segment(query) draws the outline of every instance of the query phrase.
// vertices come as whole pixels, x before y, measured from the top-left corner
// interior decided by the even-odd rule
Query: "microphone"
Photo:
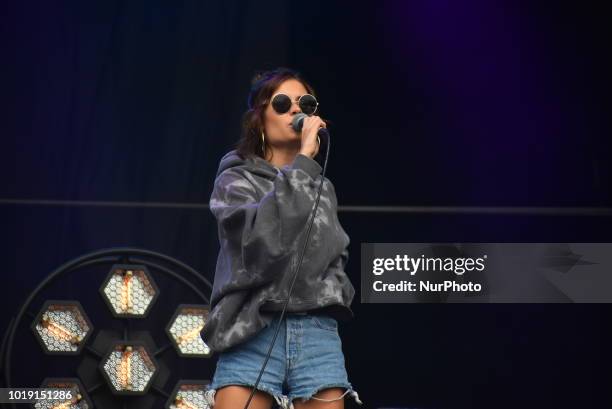
[[[294,117],[292,121],[292,127],[296,132],[300,132],[302,130],[303,124],[303,120],[309,116],[303,113],[297,113]],[[320,138],[329,138],[329,133],[326,128],[320,128],[317,133]]]

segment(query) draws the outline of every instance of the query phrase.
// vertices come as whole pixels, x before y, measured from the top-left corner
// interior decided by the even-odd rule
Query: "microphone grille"
[[[299,113],[294,116],[294,117],[292,121],[292,128],[296,131],[301,131],[303,124],[303,119],[307,117],[307,115],[303,113]]]

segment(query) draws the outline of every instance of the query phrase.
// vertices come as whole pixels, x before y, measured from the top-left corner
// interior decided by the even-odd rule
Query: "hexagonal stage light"
[[[170,396],[165,406],[165,409],[209,409],[204,399],[204,393],[209,383],[209,380],[183,380],[178,382]]]
[[[31,326],[36,337],[46,353],[51,354],[60,354],[75,355],[79,353],[85,344],[86,341],[93,331],[93,327],[82,306],[78,301],[71,301],[49,300],[43,306]]]
[[[62,400],[58,402],[58,400],[39,400],[31,406],[36,409],[90,409],[94,407],[83,386],[78,378],[47,378],[41,383],[41,388],[54,388],[70,390],[74,392],[73,396],[69,399]]]
[[[157,372],[158,366],[153,359],[151,354],[147,350],[143,343],[137,342],[128,342],[122,341],[115,344],[107,355],[102,360],[99,367],[113,394],[122,395],[144,395],[148,390],[151,384],[152,379]]]
[[[108,306],[115,317],[131,317],[142,318],[146,316],[154,302],[157,299],[159,292],[158,288],[148,271],[146,266],[140,265],[133,265],[120,264],[113,265],[100,290],[103,297]]]
[[[212,353],[211,349],[205,344],[200,335],[200,333],[206,324],[210,308],[206,305],[189,305],[183,304],[178,306],[177,310],[166,329],[167,333],[179,355],[185,357],[210,357]]]

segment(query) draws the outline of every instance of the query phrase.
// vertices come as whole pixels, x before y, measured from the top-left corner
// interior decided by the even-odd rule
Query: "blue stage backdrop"
[[[314,0],[304,3],[281,1],[65,1],[16,2],[4,8],[1,19],[3,119],[0,123],[0,201],[2,302],[1,333],[22,301],[44,276],[69,259],[102,248],[126,246],[146,248],[176,257],[212,279],[218,250],[216,225],[207,205],[219,159],[237,142],[251,76],[257,70],[286,66],[297,69],[314,85],[333,139],[327,175],[335,185],[340,206],[481,206],[612,207],[612,166],[607,141],[610,135],[610,23],[603,6],[547,1],[409,1],[341,2]],[[559,215],[476,213],[359,213],[340,208],[339,219],[352,240],[347,271],[357,291],[353,305],[356,319],[340,328],[351,381],[368,407],[476,408],[612,406],[610,305],[377,305],[359,304],[359,254],[361,242],[612,242],[612,216],[579,214]],[[75,287],[93,285],[85,279],[71,284]]]

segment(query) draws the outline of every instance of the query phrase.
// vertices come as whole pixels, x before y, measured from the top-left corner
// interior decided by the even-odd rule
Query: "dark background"
[[[610,23],[602,4],[543,1],[384,1],[380,2],[188,1],[108,1],[20,2],[4,8],[0,27],[2,108],[0,159],[0,225],[2,229],[2,332],[29,292],[51,271],[72,258],[101,248],[131,246],[157,251],[184,261],[212,280],[218,247],[215,222],[207,208],[184,208],[171,203],[207,204],[219,159],[236,142],[251,77],[256,70],[287,66],[298,69],[316,88],[324,118],[330,119],[333,143],[327,175],[335,184],[340,205],[611,207],[612,173],[607,142],[610,133]],[[609,390],[612,336],[609,305],[362,305],[359,301],[359,243],[370,242],[611,242],[612,217],[603,215],[514,215],[502,213],[359,213],[340,210],[340,221],[352,240],[347,270],[357,290],[353,306],[357,319],[340,327],[350,380],[368,409],[385,406],[431,408],[612,406]],[[35,386],[48,374],[30,368],[15,378],[23,386]],[[47,203],[43,200],[135,202],[134,206]],[[73,289],[98,286],[97,280],[74,276],[67,286]],[[170,284],[166,290],[182,302],[196,302]],[[206,365],[192,376],[212,377],[212,366]],[[22,344],[29,345],[32,335],[23,329]]]

